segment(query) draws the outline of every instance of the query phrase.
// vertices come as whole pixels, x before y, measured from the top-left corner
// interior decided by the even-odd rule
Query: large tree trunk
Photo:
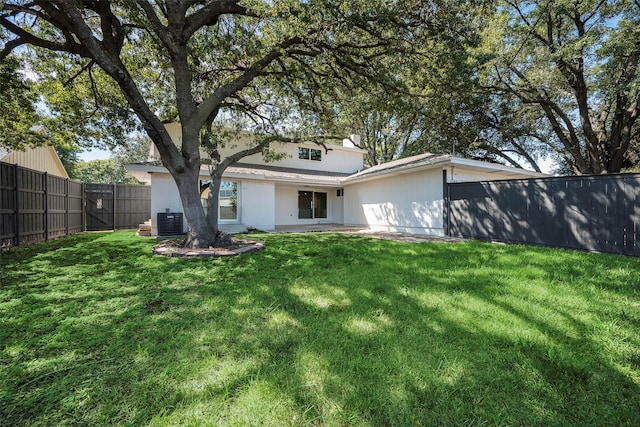
[[[207,202],[208,204],[207,221],[214,232],[215,233],[219,233],[218,214],[219,216],[219,197],[222,179],[222,173],[217,173],[217,168],[213,168],[210,175],[211,181],[209,187],[209,193]]]
[[[187,227],[187,234],[184,243],[185,247],[196,248],[205,248],[211,245],[215,240],[215,234],[213,230],[206,220],[200,199],[199,184],[199,170],[187,170],[181,173],[174,173],[172,174],[177,185],[181,200],[183,209],[184,217]]]

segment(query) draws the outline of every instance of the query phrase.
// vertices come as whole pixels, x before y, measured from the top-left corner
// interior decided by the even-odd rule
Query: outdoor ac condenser
[[[161,236],[179,235],[183,234],[183,224],[182,220],[183,214],[181,213],[157,213],[157,223],[158,235]]]

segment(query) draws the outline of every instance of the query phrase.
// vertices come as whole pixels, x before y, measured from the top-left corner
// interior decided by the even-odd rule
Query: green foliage
[[[77,180],[85,182],[94,183],[121,184],[139,184],[139,182],[125,170],[124,165],[118,163],[113,159],[103,160],[80,161],[75,164],[71,172],[69,172],[71,178]]]
[[[640,82],[638,71],[640,60],[640,5],[632,1],[601,2],[594,0],[578,2],[561,0],[557,1],[530,1],[500,2],[495,14],[490,19],[484,33],[485,53],[495,56],[486,65],[483,75],[486,90],[511,102],[512,113],[524,116],[529,127],[543,131],[534,133],[532,138],[536,144],[545,144],[560,156],[575,174],[617,172],[634,159],[628,155],[630,148],[637,146],[640,129],[637,119],[639,110]],[[539,138],[546,133],[550,138]]]
[[[54,147],[69,176],[73,177],[75,173],[75,168],[80,159],[81,150],[75,147],[66,146],[62,145],[58,145]]]
[[[57,54],[49,51],[35,50],[25,52],[22,57],[39,77],[39,81],[34,88],[40,95],[47,112],[44,118],[47,127],[57,140],[57,145],[70,146],[81,148],[111,148],[127,146],[131,133],[140,130],[139,123],[134,114],[127,104],[120,91],[107,75],[89,61],[71,58],[67,55]]]
[[[144,162],[148,161],[152,144],[151,140],[145,136],[140,134],[129,137],[127,147],[118,147],[112,152],[111,159],[119,166],[125,167],[128,164]]]
[[[638,310],[640,289],[638,259],[571,251],[480,243],[402,243],[329,233],[253,235],[267,244],[259,253],[224,259],[175,259],[150,255],[155,240],[120,232],[83,234],[0,253],[0,397],[0,418],[5,425],[339,425],[635,425],[640,411],[640,316]]]
[[[33,126],[41,124],[41,120],[35,110],[35,105],[37,97],[32,85],[18,73],[19,65],[18,61],[14,59],[0,60],[0,147],[5,147],[11,149],[22,149],[29,146],[35,146],[43,144],[46,140],[46,136],[32,130]]]

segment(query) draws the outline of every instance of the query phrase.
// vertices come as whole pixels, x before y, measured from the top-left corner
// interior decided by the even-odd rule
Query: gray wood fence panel
[[[68,235],[67,224],[68,213],[67,202],[68,191],[67,186],[68,180],[57,176],[47,175],[47,229],[47,239]]]
[[[526,180],[500,181],[449,184],[448,233],[452,236],[562,247],[636,256],[640,256],[638,229],[640,218],[640,174],[621,174],[617,175],[573,177],[560,177]]]
[[[0,248],[39,242],[62,236],[79,233],[90,230],[132,229],[150,218],[150,187],[124,185],[96,184],[86,184],[9,164],[0,162]],[[96,211],[95,207],[98,198],[103,198],[100,202],[101,208]],[[87,218],[94,222],[87,227]],[[118,195],[114,201],[114,194]],[[94,211],[87,211],[93,207]]]
[[[84,219],[84,187],[83,183],[74,181],[68,181],[68,226],[69,234],[74,234],[83,232],[85,228]]]
[[[115,229],[135,229],[142,223],[150,219],[151,205],[151,197],[150,186],[130,185],[118,185],[116,188],[115,201]]]
[[[5,163],[0,163],[0,247],[12,246],[15,242],[17,232],[16,227],[16,202],[17,192],[15,179],[16,179],[15,167]]]
[[[46,217],[45,217],[47,198],[46,197],[46,175],[30,169],[18,168],[18,178],[17,182],[18,200],[18,245],[29,244],[46,240]]]

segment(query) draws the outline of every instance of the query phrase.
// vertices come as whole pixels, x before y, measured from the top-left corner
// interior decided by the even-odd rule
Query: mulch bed
[[[216,248],[212,247],[200,249],[193,249],[182,247],[179,242],[172,240],[165,240],[153,247],[153,254],[171,257],[222,257],[239,255],[240,254],[253,252],[263,249],[264,243],[245,239],[232,238],[232,246],[225,248]]]

